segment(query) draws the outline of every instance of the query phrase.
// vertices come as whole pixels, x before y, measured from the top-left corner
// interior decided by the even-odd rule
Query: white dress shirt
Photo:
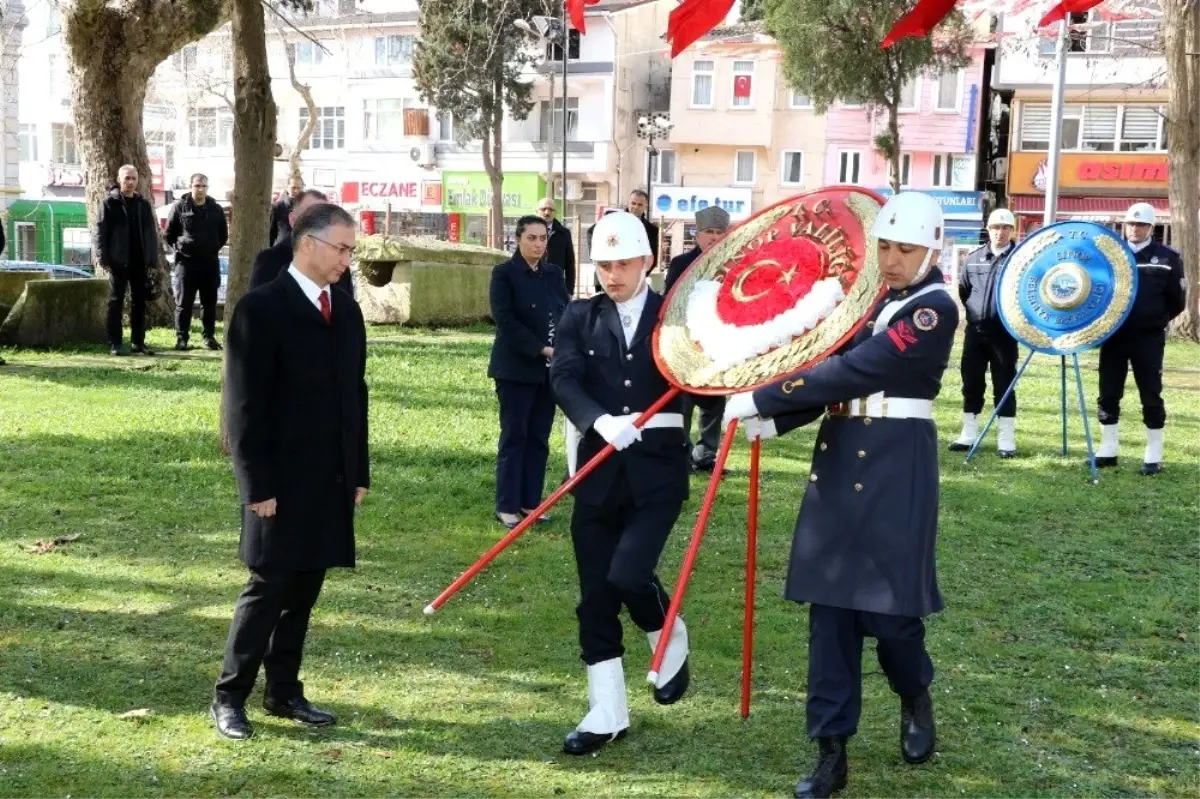
[[[322,288],[296,268],[294,264],[288,266],[288,272],[298,284],[313,305],[320,311],[320,294],[325,293],[330,302],[330,308],[332,298],[329,292],[330,290],[328,286]]]
[[[638,293],[631,299],[623,303],[615,302],[621,323],[626,345],[629,346],[638,327],[642,313],[646,303],[648,288],[644,281]]]

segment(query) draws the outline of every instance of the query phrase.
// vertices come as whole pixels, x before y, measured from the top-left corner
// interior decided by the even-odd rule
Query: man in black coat
[[[268,246],[278,243],[287,234],[291,231],[294,217],[292,213],[299,197],[305,188],[304,181],[298,177],[291,177],[288,182],[286,195],[272,205],[270,213],[270,223],[268,239]]]
[[[303,190],[296,200],[295,205],[289,216],[289,229],[278,242],[258,253],[252,266],[248,288],[252,290],[273,281],[287,271],[288,266],[292,263],[292,238],[290,228],[291,221],[315,204],[328,202],[328,197],[322,192],[315,189]],[[337,282],[337,287],[354,297],[352,273],[348,269]]]
[[[1138,286],[1133,308],[1117,330],[1101,345],[1099,360],[1099,417],[1101,425],[1101,444],[1096,453],[1097,467],[1116,467],[1119,449],[1118,434],[1121,401],[1128,372],[1131,367],[1140,398],[1147,442],[1140,474],[1150,476],[1162,472],[1164,457],[1163,431],[1166,415],[1162,394],[1162,372],[1167,325],[1186,308],[1186,278],[1181,257],[1178,251],[1154,241],[1155,209],[1150,203],[1134,203],[1128,210],[1125,219],[1125,233],[1128,245],[1134,250],[1138,271]]]
[[[118,171],[118,187],[111,190],[99,209],[94,246],[98,262],[109,274],[110,288],[107,311],[106,328],[111,354],[117,356],[122,355],[122,318],[126,291],[130,294],[131,352],[144,355],[154,354],[145,344],[145,311],[149,294],[147,280],[157,270],[159,241],[155,215],[150,203],[137,193],[138,175],[136,168],[126,164]]]
[[[358,304],[332,286],[349,267],[355,244],[355,222],[343,209],[327,204],[315,206],[296,219],[293,232],[294,260],[286,276],[246,294],[235,308],[227,338],[227,427],[242,511],[240,555],[251,575],[237,602],[211,710],[219,734],[232,739],[246,739],[254,734],[244,708],[261,664],[266,669],[265,712],[317,727],[335,723],[333,714],[316,709],[306,698],[298,675],[309,618],[329,568],[355,566],[354,516],[369,487],[365,326]]]
[[[565,283],[568,296],[573,297],[577,291],[576,280],[576,259],[571,230],[555,218],[556,208],[553,200],[545,197],[539,204],[538,215],[546,222],[549,236],[544,261],[559,266],[564,272]]]
[[[714,468],[721,432],[721,421],[726,401],[723,396],[701,396],[686,395],[685,400],[685,429],[690,437],[691,422],[695,408],[700,408],[697,441],[691,449],[692,467],[700,471],[710,471]],[[696,212],[696,246],[670,261],[665,281],[664,294],[668,294],[687,268],[705,251],[724,235],[729,228],[730,220],[729,213],[720,207],[710,206]]]
[[[646,283],[651,248],[639,219],[625,212],[606,216],[596,224],[592,253],[606,293],[571,303],[560,321],[551,367],[551,385],[558,403],[583,436],[578,446],[578,463],[585,463],[610,443],[617,450],[575,488],[571,532],[582,596],[577,609],[581,658],[587,667],[589,712],[564,743],[565,753],[586,755],[623,736],[630,725],[623,670],[621,607],[626,606],[634,623],[646,633],[652,653],[662,635],[669,598],[656,573],[659,557],[689,491],[688,458],[679,396],[637,430],[632,421],[671,388],[653,359],[650,340],[663,300]],[[687,632],[681,617],[675,620],[653,694],[660,704],[673,704],[683,696],[689,684]]]
[[[194,303],[198,293],[202,308],[202,334],[205,347],[210,350],[221,350],[215,336],[216,309],[221,279],[219,261],[220,250],[228,243],[228,227],[223,207],[208,198],[208,178],[198,172],[190,178],[191,191],[178,200],[170,214],[164,237],[167,246],[176,252],[176,268],[182,270],[182,289],[177,297],[175,350],[187,351]]]
[[[944,244],[944,216],[937,200],[916,191],[894,195],[880,211],[871,231],[888,291],[869,313],[869,321],[841,351],[813,367],[756,390],[734,395],[728,399],[724,420],[747,419],[747,437],[769,438],[823,417],[792,544],[785,597],[809,605],[807,734],[818,741],[819,755],[811,774],[796,785],[795,797],[827,797],[847,784],[847,739],[856,733],[861,711],[863,638],[876,638],[878,660],[894,693],[900,697],[900,753],[905,763],[922,764],[933,755],[936,736],[932,699],[933,663],[926,649],[923,617],[942,610],[935,560],[939,507],[938,443],[932,410],[953,346],[959,312],[935,263]]]
[[[639,189],[635,189],[630,194],[627,205],[627,211],[637,217],[641,221],[650,244],[651,254],[650,272],[659,266],[659,227],[648,219],[650,198],[646,191]]]
[[[1002,269],[1015,248],[1013,241],[1016,221],[1010,209],[998,208],[991,213],[988,220],[989,244],[971,252],[962,270],[959,281],[959,297],[964,306],[967,323],[962,350],[960,369],[962,380],[963,418],[960,436],[948,446],[951,451],[968,451],[978,435],[978,420],[984,405],[987,371],[991,370],[993,401],[998,405],[998,456],[1009,459],[1016,455],[1015,426],[1017,402],[1015,389],[1001,405],[1000,400],[1016,378],[1018,345],[1001,320],[996,300]]]

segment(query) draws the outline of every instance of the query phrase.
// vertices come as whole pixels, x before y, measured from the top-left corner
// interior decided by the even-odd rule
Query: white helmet
[[[1150,203],[1144,202],[1140,202],[1132,205],[1128,209],[1124,219],[1124,223],[1154,224],[1156,215],[1154,207]]]
[[[634,258],[651,255],[651,246],[644,226],[640,218],[624,211],[606,215],[596,222],[591,239],[591,258],[593,262],[607,262]]]
[[[940,250],[943,242],[944,222],[942,209],[939,203],[927,194],[914,191],[907,191],[890,198],[880,211],[871,229],[871,236],[898,243],[924,246],[932,250]]]
[[[1013,227],[1017,227],[1015,217],[1011,210],[1004,208],[996,208],[989,216],[987,224],[988,228],[1005,225]]]

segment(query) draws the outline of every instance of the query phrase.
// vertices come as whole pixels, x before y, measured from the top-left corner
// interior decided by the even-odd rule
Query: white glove
[[[742,392],[729,397],[726,402],[723,417],[722,428],[727,427],[730,422],[736,419],[743,419],[758,416],[759,412],[754,402],[753,392]]]
[[[752,442],[756,439],[760,439],[764,440],[776,437],[778,434],[774,420],[770,418],[751,417],[746,419],[744,423],[745,432],[747,440]]]
[[[622,451],[636,441],[641,441],[641,430],[633,426],[632,422],[634,417],[630,416],[614,417],[605,413],[593,423],[593,429],[618,451]]]

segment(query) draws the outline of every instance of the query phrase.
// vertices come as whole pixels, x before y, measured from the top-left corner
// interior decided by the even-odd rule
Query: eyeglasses
[[[352,258],[356,255],[356,247],[351,247],[344,245],[335,244],[317,236],[312,234],[308,234],[309,237],[336,250],[339,256],[348,256]]]

